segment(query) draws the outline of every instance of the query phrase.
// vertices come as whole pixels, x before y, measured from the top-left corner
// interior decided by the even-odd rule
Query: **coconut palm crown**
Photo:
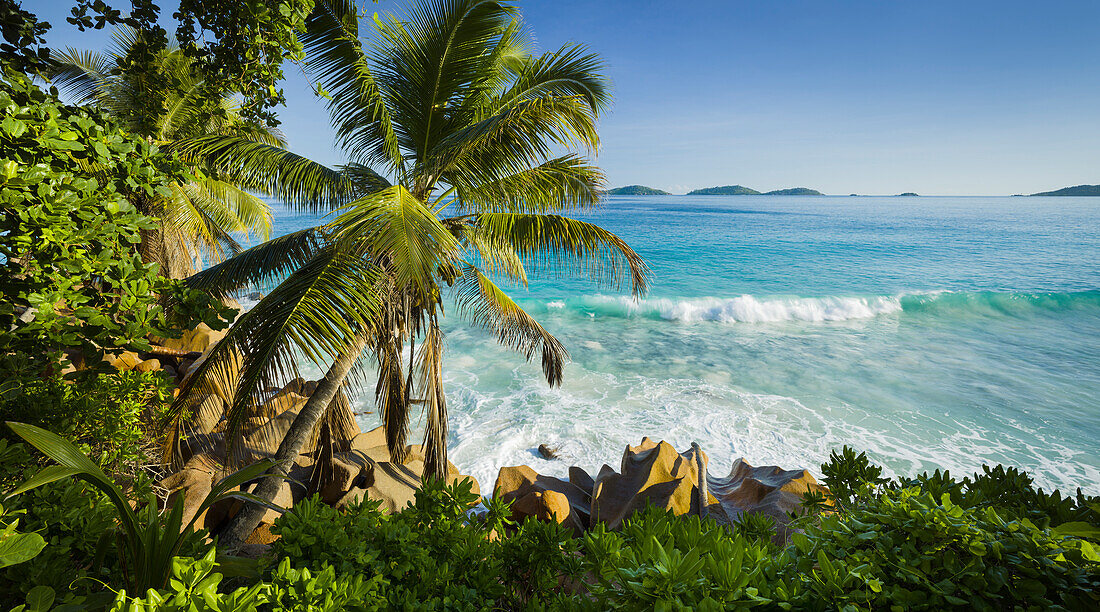
[[[106,52],[82,51],[70,48],[53,54],[49,75],[53,83],[77,104],[92,104],[109,113],[124,130],[144,137],[169,152],[180,148],[184,163],[190,163],[198,180],[171,185],[171,196],[137,203],[144,213],[161,218],[160,230],[145,233],[141,247],[144,260],[158,263],[164,275],[180,279],[193,273],[203,260],[216,262],[241,251],[238,238],[254,235],[264,240],[270,237],[271,217],[267,204],[251,192],[272,193],[273,181],[256,182],[250,172],[214,172],[193,155],[186,155],[186,144],[195,138],[222,143],[232,155],[233,148],[248,143],[280,151],[286,147],[285,137],[278,130],[241,119],[237,98],[229,91],[212,91],[190,59],[173,43],[154,57],[149,71],[132,71],[124,68],[133,49],[139,44],[142,33],[129,27],[114,31],[112,45]]]
[[[500,285],[526,286],[530,275],[580,273],[613,288],[627,282],[635,296],[646,290],[648,271],[643,261],[622,239],[599,227],[558,213],[596,205],[604,177],[583,155],[599,148],[595,121],[611,100],[601,61],[579,44],[537,55],[514,6],[500,0],[422,0],[403,14],[368,21],[368,43],[361,42],[355,4],[347,1],[320,0],[305,32],[306,70],[326,99],[339,144],[352,161],[356,198],[337,207],[329,224],[276,238],[189,278],[188,283],[219,294],[272,279],[285,279],[240,319],[184,384],[172,410],[179,418],[209,394],[223,392],[218,381],[235,379],[226,414],[228,433],[243,431],[264,398],[262,391],[296,374],[295,360],[303,354],[327,372],[281,441],[276,461],[288,468],[309,438],[328,436],[350,418],[341,390],[367,368],[377,370],[375,396],[391,455],[398,462],[406,456],[410,416],[416,406],[425,412],[424,475],[440,477],[446,474],[447,409],[442,380],[443,335],[439,323],[451,299],[458,314],[532,360],[538,358],[549,385],[560,384],[568,354],[562,344],[510,298]],[[279,171],[279,163],[258,145],[246,159],[228,154],[222,144],[197,138],[187,150],[225,172],[240,173],[247,167]],[[278,489],[278,480],[270,477],[255,493],[269,499]]]

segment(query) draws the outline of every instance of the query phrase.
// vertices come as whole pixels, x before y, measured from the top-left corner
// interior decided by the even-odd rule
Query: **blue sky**
[[[566,42],[584,42],[605,58],[615,93],[615,106],[601,122],[602,148],[597,158],[612,186],[639,183],[679,193],[704,186],[740,184],[763,190],[804,185],[831,194],[892,194],[910,190],[923,194],[992,195],[1026,193],[1084,183],[1100,183],[1100,52],[1095,25],[1100,22],[1100,2],[822,1],[771,0],[714,2],[531,0],[518,3],[542,50],[552,50]],[[288,107],[279,112],[293,149],[325,163],[340,163],[325,112],[301,77],[288,70]],[[63,21],[72,3],[67,0],[23,1],[24,6],[55,25],[47,38],[52,46],[102,47],[104,32],[80,33]],[[383,12],[402,4],[382,1],[368,8]],[[161,4],[170,15],[175,3],[165,0]]]

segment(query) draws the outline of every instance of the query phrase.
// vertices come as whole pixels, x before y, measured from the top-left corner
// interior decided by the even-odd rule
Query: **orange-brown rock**
[[[386,513],[399,512],[415,500],[415,493],[422,485],[421,477],[424,467],[422,448],[419,444],[407,446],[407,455],[401,464],[393,460],[385,443],[384,431],[379,427],[359,434],[351,442],[351,451],[337,455],[343,461],[360,466],[361,470],[351,489],[334,502],[336,507],[341,507],[355,500],[361,500],[365,497],[382,502],[380,509]],[[448,463],[447,482],[452,483],[465,479],[471,480],[474,494],[480,494],[480,489],[476,480],[469,476],[462,475],[453,464]]]
[[[694,449],[679,454],[668,442],[655,443],[647,437],[637,446],[627,448],[623,456],[620,473],[605,465],[596,478],[592,496],[590,526],[603,521],[610,529],[616,529],[635,512],[649,505],[681,515],[699,513],[699,472]],[[703,453],[702,464],[704,478],[708,458]],[[708,505],[718,502],[712,496],[708,496]]]
[[[167,501],[168,508],[176,503],[176,499],[182,499],[183,515],[182,525],[186,526],[196,515],[199,508],[212,490],[215,481],[221,470],[221,465],[219,459],[213,455],[205,453],[195,455],[189,459],[181,470],[167,477],[160,482],[161,486],[170,491]],[[195,524],[201,527],[204,522],[204,517],[200,515]]]
[[[280,537],[272,533],[271,528],[273,524],[266,522],[262,522],[249,536],[244,543],[250,545],[261,545],[266,546],[271,544]]]
[[[111,364],[120,371],[128,371],[134,369],[142,360],[139,358],[137,353],[130,351],[123,351],[111,360]]]
[[[730,523],[736,520],[744,513],[759,513],[772,517],[779,528],[777,537],[785,537],[784,527],[789,521],[789,512],[802,513],[801,501],[804,494],[810,491],[826,494],[829,489],[817,483],[816,479],[806,470],[784,470],[776,466],[753,467],[741,458],[734,462],[728,478],[708,478],[709,491],[716,497],[716,504],[710,507],[713,515],[720,522]]]
[[[185,352],[204,352],[223,338],[226,334],[226,330],[215,331],[204,323],[200,323],[196,328],[184,332],[181,337],[164,339],[159,343],[168,348],[179,350]]]
[[[132,369],[139,372],[149,372],[161,369],[162,365],[159,359],[154,358],[141,361],[135,365]]]
[[[513,519],[520,521],[528,517],[534,517],[540,520],[554,520],[573,529],[575,533],[580,534],[588,524],[590,511],[587,493],[573,484],[553,477],[540,475],[527,465],[503,467],[499,470],[497,480],[494,487],[494,496],[506,502],[512,502]]]

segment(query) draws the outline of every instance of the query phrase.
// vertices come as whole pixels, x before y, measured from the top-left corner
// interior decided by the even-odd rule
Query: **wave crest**
[[[1059,311],[1068,309],[1100,307],[1100,291],[1060,293],[972,292],[937,291],[933,292],[863,297],[830,296],[822,297],[761,297],[746,295],[730,298],[649,298],[636,301],[624,296],[589,295],[544,303],[546,310],[560,311],[565,310],[596,316],[620,318],[636,317],[681,322],[709,321],[727,323],[828,322],[868,319],[903,312],[923,312],[952,313],[956,316],[1023,316],[1041,311]]]
[[[732,298],[710,298],[684,299],[653,298],[636,301],[621,296],[588,296],[568,301],[569,305],[601,316],[630,317],[636,316],[682,322],[711,321],[730,323],[762,323],[792,321],[817,322],[865,319],[902,310],[901,302],[895,297],[758,298],[750,294]]]

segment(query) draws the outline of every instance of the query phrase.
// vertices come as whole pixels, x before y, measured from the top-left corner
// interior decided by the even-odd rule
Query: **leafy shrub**
[[[0,421],[26,422],[53,432],[74,442],[106,470],[123,472],[132,477],[137,466],[150,461],[158,450],[155,431],[170,395],[171,384],[162,372],[128,372],[94,374],[72,383],[65,382],[57,375],[20,383],[0,384]],[[4,427],[0,437],[16,438]]]
[[[1007,518],[1026,518],[1043,527],[1053,527],[1070,522],[1082,522],[1094,525],[1100,524],[1100,497],[1085,496],[1079,488],[1074,496],[1063,496],[1058,490],[1048,493],[1034,487],[1034,480],[1030,475],[1013,467],[995,466],[983,466],[983,473],[964,478],[960,481],[952,478],[949,472],[937,470],[931,474],[925,473],[915,477],[896,480],[882,477],[882,468],[870,462],[865,453],[857,453],[846,445],[840,454],[832,451],[829,463],[821,465],[824,480],[834,498],[843,504],[854,503],[856,498],[877,495],[880,491],[916,487],[938,499],[947,494],[953,503],[967,509],[995,508],[1000,516]]]
[[[1024,519],[1003,519],[994,508],[967,509],[952,502],[950,494],[944,494],[939,500],[916,487],[888,490],[849,508],[844,512],[821,517],[817,525],[807,522],[806,533],[793,535],[796,562],[792,567],[813,594],[811,600],[820,600],[836,607],[925,609],[934,610],[960,605],[979,610],[1022,609],[1086,609],[1100,603],[1094,596],[1100,586],[1100,558],[1088,543],[1067,541]]]
[[[111,612],[140,612],[145,610],[166,612],[203,610],[220,611],[240,611],[260,609],[276,612],[304,611],[317,612],[339,612],[345,610],[385,610],[385,600],[379,592],[380,576],[366,579],[362,576],[338,576],[331,566],[325,566],[318,574],[306,569],[292,569],[289,559],[284,559],[273,571],[269,581],[260,582],[225,593],[218,590],[223,577],[216,569],[215,551],[211,550],[199,559],[180,557],[173,559],[172,576],[165,590],[149,590],[140,598],[129,597],[124,590],[117,593]]]
[[[496,607],[513,608],[542,605],[553,596],[567,577],[574,576],[581,566],[575,555],[579,544],[563,526],[530,520],[513,528],[504,521],[507,508],[495,505],[483,522],[467,516],[467,510],[479,499],[467,481],[449,485],[430,479],[416,495],[415,504],[395,515],[383,515],[374,501],[351,505],[343,512],[332,509],[315,498],[302,501],[276,521],[273,531],[282,537],[272,545],[275,559],[290,559],[316,572],[332,566],[338,574],[376,577],[382,581],[388,607],[399,609],[443,609],[472,610]]]
[[[187,179],[185,166],[161,154],[151,142],[123,133],[102,112],[60,103],[55,92],[45,93],[23,76],[8,71],[0,76],[0,293],[0,378],[26,380],[59,371],[67,361],[64,351],[79,352],[88,366],[107,370],[104,354],[125,350],[148,350],[148,335],[173,336],[181,326],[203,320],[215,328],[225,327],[227,310],[211,297],[160,276],[156,265],[144,263],[139,252],[143,231],[157,228],[157,220],[142,214],[136,204],[170,196],[169,182]],[[160,304],[160,297],[169,298],[174,307],[167,312]]]
[[[611,532],[600,524],[584,537],[584,570],[596,579],[586,590],[574,595],[571,605],[588,609],[624,609],[707,610],[736,609],[767,604],[778,606],[797,598],[801,586],[799,581],[782,574],[788,558],[773,546],[769,534],[755,534],[750,538],[720,526],[714,520],[690,516],[677,517],[651,507],[628,520],[620,532]]]
[[[98,532],[115,537],[117,560],[106,567],[113,571],[111,578],[133,590],[164,588],[171,576],[174,557],[205,552],[211,547],[205,542],[205,531],[195,531],[194,525],[199,516],[213,504],[229,497],[237,497],[269,505],[250,494],[236,490],[239,486],[259,476],[272,466],[270,461],[255,463],[219,481],[201,502],[190,522],[184,522],[183,500],[177,497],[172,505],[161,512],[157,498],[149,490],[144,504],[134,502],[97,466],[69,441],[47,431],[25,424],[9,422],[8,426],[30,444],[57,463],[44,468],[10,493],[15,496],[75,477],[85,482],[104,497],[96,504],[98,508],[109,509],[113,515],[110,530],[103,529]],[[56,510],[68,510],[70,506],[57,504],[50,507]],[[102,536],[98,548],[103,551],[104,541]],[[95,557],[97,566],[101,555],[97,553]]]

